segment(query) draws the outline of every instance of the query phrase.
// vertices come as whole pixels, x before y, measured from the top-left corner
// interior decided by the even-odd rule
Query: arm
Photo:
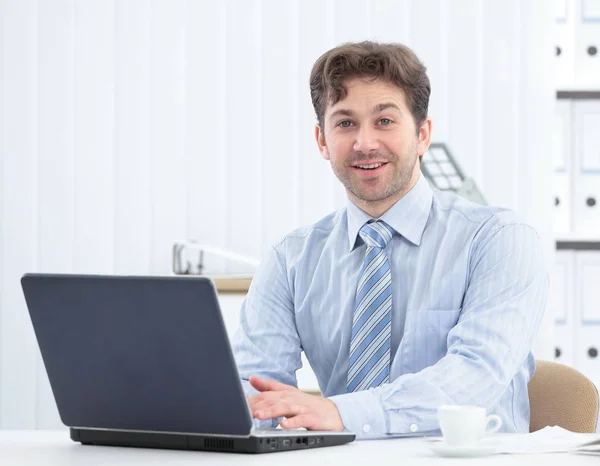
[[[274,380],[287,385],[297,386],[296,370],[302,367],[301,356],[301,345],[295,324],[294,307],[285,269],[275,249],[270,248],[255,275],[241,309],[240,326],[232,341],[233,350],[244,389],[249,396],[258,392],[249,384],[250,376],[258,376]],[[271,421],[261,425],[271,425]]]
[[[539,239],[533,229],[525,225],[508,225],[499,228],[473,248],[470,261],[471,271],[460,317],[456,325],[448,334],[448,350],[446,355],[434,365],[414,374],[406,374],[387,384],[371,390],[335,396],[329,398],[336,404],[346,428],[362,436],[364,426],[369,424],[369,434],[410,433],[412,424],[418,425],[420,432],[438,430],[437,407],[443,404],[472,404],[490,408],[494,407],[527,358],[544,313],[548,284],[548,276]]]

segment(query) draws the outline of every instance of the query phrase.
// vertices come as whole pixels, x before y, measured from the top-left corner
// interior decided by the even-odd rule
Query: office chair
[[[599,397],[597,388],[588,378],[574,368],[554,362],[538,360],[536,370],[528,385],[530,408],[530,432],[534,432],[548,426],[558,426],[573,432],[588,433],[595,433],[598,420]]]

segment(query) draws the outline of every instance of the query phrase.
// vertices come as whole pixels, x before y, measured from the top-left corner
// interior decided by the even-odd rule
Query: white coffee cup
[[[502,425],[502,421],[500,417],[496,415],[492,415],[486,416],[486,411],[483,407],[471,406],[446,405],[438,407],[438,418],[441,431],[446,444],[452,446],[466,446],[475,444],[485,436],[497,432]],[[492,426],[488,428],[489,422],[493,422]]]

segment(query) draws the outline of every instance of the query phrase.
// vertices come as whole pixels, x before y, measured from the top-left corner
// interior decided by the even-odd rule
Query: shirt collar
[[[415,186],[380,217],[379,219],[385,222],[399,234],[404,237],[417,246],[420,245],[421,240],[431,208],[433,196],[432,190],[427,181],[421,174]],[[369,215],[362,210],[348,199],[347,208],[349,249],[353,250],[355,246],[359,231],[365,223],[372,219]]]

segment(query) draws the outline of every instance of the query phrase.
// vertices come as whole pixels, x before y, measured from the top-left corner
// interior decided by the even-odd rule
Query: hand
[[[280,424],[282,428],[290,429],[303,427],[310,430],[343,431],[344,426],[336,406],[332,401],[318,396],[306,394],[294,387],[258,377],[252,376],[249,381],[252,386],[262,393],[249,397],[249,403],[252,414],[257,419],[264,420],[282,417],[286,417]]]

